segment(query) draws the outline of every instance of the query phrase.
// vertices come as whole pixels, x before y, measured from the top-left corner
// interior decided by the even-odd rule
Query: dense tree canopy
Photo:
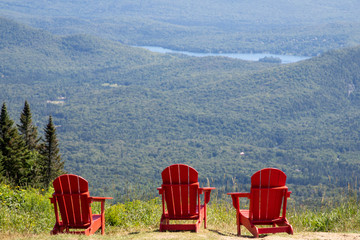
[[[344,0],[340,3],[336,0],[320,0],[316,1],[302,0],[265,2],[260,0],[246,1],[237,1],[229,0],[217,1],[211,0],[185,1],[157,0],[136,2],[132,0],[108,0],[100,4],[96,0],[80,1],[65,0],[54,4],[50,1],[40,1],[2,0],[0,4],[0,14],[25,22],[35,27],[45,29],[59,35],[74,34],[90,34],[117,41],[130,45],[143,46],[160,46],[176,50],[182,50],[196,52],[250,53],[255,52],[267,52],[283,54],[315,56],[331,49],[353,46],[360,41],[359,10],[360,5],[359,1]]]
[[[22,181],[25,174],[23,167],[24,163],[28,161],[30,157],[23,141],[18,133],[13,121],[10,118],[8,114],[5,102],[2,106],[0,118],[0,150],[2,154],[2,162],[3,174],[8,178],[12,180],[16,185],[20,185]]]
[[[46,125],[50,114],[55,124],[65,170],[82,176],[94,184],[90,187],[95,194],[105,192],[118,194],[118,199],[130,191],[155,195],[161,171],[170,164],[177,163],[189,164],[199,171],[201,185],[208,181],[221,192],[237,189],[247,190],[251,175],[262,167],[277,167],[285,172],[297,200],[331,194],[345,186],[356,184],[356,174],[359,170],[359,111],[360,47],[339,49],[308,60],[286,65],[257,62],[250,62],[220,57],[197,58],[170,54],[163,55],[88,36],[56,36],[18,24],[12,21],[4,20],[6,24],[1,25],[3,39],[0,57],[8,60],[0,62],[0,99],[6,102],[13,115],[24,106],[25,98],[31,105],[36,125]],[[3,34],[12,28],[12,35]]]
[[[45,129],[45,139],[41,145],[37,145],[38,140],[36,131],[36,126],[32,125],[30,107],[27,101],[25,101],[24,109],[21,115],[19,129],[14,126],[14,122],[10,117],[5,103],[3,103],[1,111],[0,120],[0,181],[5,180],[16,186],[24,186],[43,187],[48,188],[52,180],[64,172],[64,163],[61,159],[58,146],[55,127],[52,121],[52,117],[49,117],[49,122]],[[30,133],[25,133],[27,129]]]

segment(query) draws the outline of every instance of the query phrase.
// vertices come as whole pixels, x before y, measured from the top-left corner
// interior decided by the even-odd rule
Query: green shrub
[[[50,192],[41,191],[30,188],[26,190],[17,188],[12,188],[8,185],[0,184],[0,232],[37,233],[48,231],[54,223],[54,215],[52,206],[51,206],[49,198],[51,194]]]
[[[303,231],[330,232],[328,231],[337,232],[351,232],[360,230],[360,211],[358,207],[359,205],[356,199],[351,197],[347,199],[342,199],[342,201],[335,203],[329,201],[323,204],[323,206],[318,208],[311,208],[308,206],[303,206],[296,209],[290,209],[289,214],[289,220],[298,230]]]
[[[226,201],[223,199],[212,199],[207,207],[207,213],[208,225],[213,226],[222,226],[222,228],[226,228],[226,226],[232,225],[236,224],[236,213],[235,209],[232,204],[228,201]]]
[[[49,233],[55,222],[53,207],[49,200],[54,189],[47,191],[42,190],[13,188],[8,185],[0,184],[0,232],[5,233],[35,234],[42,233]],[[298,206],[289,203],[287,211],[287,218],[294,228],[295,232],[306,231],[360,232],[360,211],[356,197],[345,197],[335,202],[328,200],[323,202],[322,206],[318,207],[314,206]],[[128,201],[111,205],[107,204],[105,214],[106,224],[112,226],[109,232],[135,230],[158,229],[162,210],[161,200],[158,197],[147,201],[139,200]],[[236,214],[230,200],[225,198],[213,198],[207,208],[208,224],[209,229],[215,230],[224,230],[228,232],[236,232]],[[92,206],[94,213],[100,213],[100,204],[95,202]],[[243,234],[248,234],[245,230]]]
[[[106,222],[110,225],[119,227],[123,229],[142,228],[149,228],[156,227],[159,223],[161,215],[161,203],[158,198],[156,198],[151,200],[147,201],[136,200],[128,202],[122,203],[118,203],[110,207],[106,211]]]

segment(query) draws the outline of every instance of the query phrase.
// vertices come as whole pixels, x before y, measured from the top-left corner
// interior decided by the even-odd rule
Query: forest
[[[32,116],[30,106],[26,100],[20,118],[20,124],[15,125],[13,120],[9,116],[6,104],[2,104],[0,116],[0,180],[2,184],[7,183],[13,187],[19,188],[20,187],[25,188],[29,187],[36,188],[48,189],[55,178],[64,173],[64,164],[59,153],[58,143],[56,137],[56,129],[50,116],[47,126],[44,129],[45,137],[43,138],[38,136],[37,127],[32,124]]]
[[[17,122],[25,100],[30,103],[34,125],[45,126],[51,114],[58,135],[60,152],[67,172],[81,175],[89,181],[92,193],[111,195],[119,202],[133,193],[144,199],[157,195],[156,188],[160,183],[160,172],[172,163],[186,163],[198,170],[201,184],[215,186],[219,194],[239,190],[248,190],[251,174],[264,167],[277,167],[285,172],[295,200],[301,203],[320,199],[324,196],[336,195],[349,186],[356,189],[359,166],[359,112],[360,46],[329,51],[305,61],[283,65],[265,62],[251,62],[221,57],[205,57],[201,58],[169,54],[158,54],[112,41],[85,35],[73,35],[59,36],[46,31],[30,27],[6,18],[0,18],[0,102],[6,102],[10,117]]]
[[[288,1],[282,0],[265,2],[260,0],[244,1],[225,0],[221,1],[209,0],[187,1],[151,0],[134,1],[130,0],[109,0],[100,2],[95,0],[79,1],[64,0],[56,2],[48,0],[27,1],[17,0],[2,0],[0,4],[0,15],[60,35],[87,34],[111,40],[115,40],[127,45],[135,45],[160,46],[165,48],[195,52],[249,53],[254,52],[260,53],[267,52],[275,54],[286,54],[304,56],[316,56],[329,50],[338,48],[356,46],[360,39],[360,27],[359,17],[360,2],[351,0],[344,0],[340,2],[336,0],[296,0]]]

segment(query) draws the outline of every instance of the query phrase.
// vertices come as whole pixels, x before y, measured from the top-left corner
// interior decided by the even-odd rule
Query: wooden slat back
[[[285,186],[286,181],[286,177],[285,173],[278,169],[272,168],[267,168],[259,171],[254,174],[251,178],[251,187],[250,194],[251,192],[250,209],[250,217],[254,220],[268,220],[275,219],[281,217],[280,213],[284,198],[286,195],[287,190],[283,189],[276,189],[276,187],[281,187]]]
[[[61,217],[63,224],[67,226],[83,226],[89,224],[91,220],[90,221],[91,212],[89,200],[88,183],[86,180],[79,176],[70,174],[66,174],[60,176],[54,180],[53,184],[55,192],[54,196],[58,204]]]
[[[164,190],[166,206],[170,217],[184,217],[197,214],[197,201],[199,184],[198,181],[198,172],[193,168],[189,166],[182,164],[174,164],[164,169],[162,173],[162,178],[163,182],[162,187]]]

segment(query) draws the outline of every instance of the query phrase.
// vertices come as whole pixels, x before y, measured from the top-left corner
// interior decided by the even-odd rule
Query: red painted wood
[[[199,184],[198,183],[198,172],[194,169],[186,165],[182,164],[174,164],[164,169],[162,173],[163,185],[165,196],[166,205],[168,210],[169,217],[182,217],[197,214],[197,201]]]
[[[86,224],[90,224],[91,219],[90,216],[88,198],[88,184],[86,180],[78,176],[68,174],[70,175],[63,175],[56,179],[53,184],[55,192],[57,195],[61,217],[64,224],[71,226],[81,226]]]
[[[88,190],[88,182],[80,176],[70,174],[66,174],[60,176],[53,181],[54,191],[55,191],[51,200],[54,205],[56,219],[56,223],[52,232],[52,234],[62,233],[65,229],[68,233],[70,228],[85,228],[85,231],[74,231],[70,233],[80,233],[88,235],[94,233],[97,229],[102,228],[102,235],[104,232],[104,205],[105,199],[112,199],[110,198],[90,197]],[[101,214],[92,214],[90,205],[92,201],[101,201]],[[60,213],[61,221],[59,217],[58,210]]]
[[[255,173],[251,178],[251,186],[250,193],[227,193],[232,196],[234,208],[237,210],[237,215],[238,235],[242,234],[239,226],[244,225],[256,238],[262,233],[269,233],[286,232],[292,235],[293,231],[292,226],[289,224],[286,218],[286,210],[287,198],[291,196],[285,184],[286,182],[286,175],[281,170],[272,168],[266,168]],[[249,211],[240,209],[239,198],[242,197],[246,197],[250,199]],[[259,228],[254,225],[271,225],[271,227],[265,228]]]
[[[252,206],[249,208],[252,214],[251,216],[253,220],[269,220],[274,219],[279,217],[284,196],[285,192],[284,190],[276,190],[272,188],[276,187],[280,187],[285,186],[286,179],[286,175],[281,170],[272,168],[268,168],[259,171],[254,174],[251,179],[251,191],[253,201],[251,201]]]
[[[204,205],[200,205],[200,192],[203,191],[199,189],[198,176],[198,172],[192,167],[182,164],[176,164],[166,167],[161,174],[163,182],[162,187],[157,189],[162,196],[163,206],[163,213],[160,226],[160,231],[174,229],[178,229],[178,230],[191,228],[191,230],[197,231],[199,223],[205,218],[206,210],[205,206],[210,199],[210,193],[213,188],[207,188],[206,201]],[[179,224],[169,224],[169,220],[187,220],[192,219],[197,220],[196,224],[185,225]]]
[[[190,212],[190,205],[189,200],[191,197],[189,190],[189,168],[191,167],[184,165],[180,164],[178,165],[179,169],[179,183],[182,184],[183,184],[180,188],[180,196],[181,194],[180,200],[181,212],[181,216],[189,216]]]

